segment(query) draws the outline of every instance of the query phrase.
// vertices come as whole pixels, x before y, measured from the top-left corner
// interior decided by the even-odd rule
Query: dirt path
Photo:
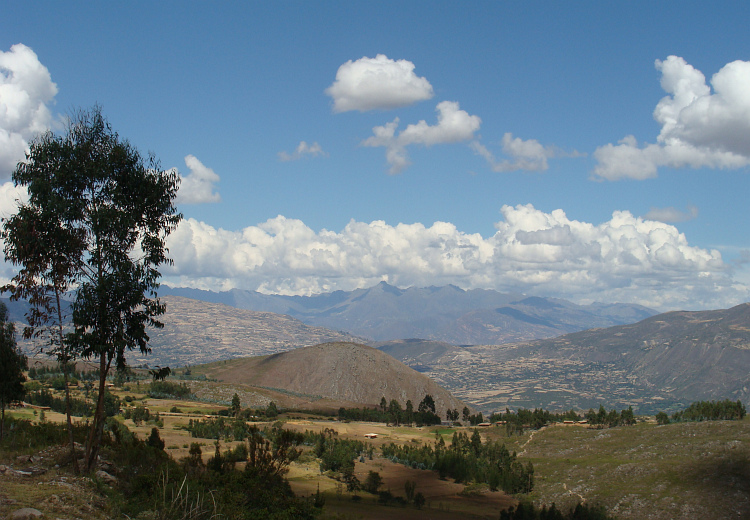
[[[580,494],[571,490],[569,490],[566,483],[562,483],[564,488],[567,493],[573,496],[576,496],[580,498],[582,504],[586,504],[586,498],[584,497]]]
[[[532,431],[527,441],[520,447],[524,450],[517,454],[518,457],[525,455],[527,452],[526,448],[532,441],[535,435],[536,434],[544,430],[549,427],[547,426],[543,426],[543,427],[537,430]]]

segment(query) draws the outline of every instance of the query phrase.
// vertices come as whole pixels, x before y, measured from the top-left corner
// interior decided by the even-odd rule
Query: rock
[[[98,478],[110,485],[112,485],[117,483],[117,481],[116,477],[115,477],[103,470],[98,470],[95,475]]]
[[[44,516],[42,512],[36,509],[32,508],[22,508],[10,514],[8,518],[10,520],[29,520],[38,518],[42,518]]]

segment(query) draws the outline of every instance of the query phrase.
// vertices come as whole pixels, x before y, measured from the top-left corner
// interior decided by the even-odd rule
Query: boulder
[[[8,520],[30,520],[38,518],[43,518],[43,513],[37,509],[31,508],[23,508],[15,511],[8,516]]]
[[[117,483],[117,478],[103,470],[98,470],[95,475],[98,478],[105,482],[106,484],[113,485]]]

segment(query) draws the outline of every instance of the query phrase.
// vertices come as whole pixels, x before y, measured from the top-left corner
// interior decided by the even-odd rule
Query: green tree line
[[[534,482],[534,470],[531,462],[524,464],[517,460],[516,452],[510,452],[505,445],[496,441],[483,442],[479,433],[475,428],[470,438],[465,432],[455,431],[451,443],[447,447],[441,435],[432,445],[428,444],[417,446],[389,444],[382,447],[383,455],[395,462],[407,465],[417,469],[427,469],[437,471],[441,478],[451,477],[457,482],[472,482],[487,483],[492,491],[501,489],[509,493],[527,493],[533,490]]]

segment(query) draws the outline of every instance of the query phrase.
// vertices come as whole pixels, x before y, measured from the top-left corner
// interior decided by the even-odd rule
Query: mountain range
[[[362,342],[361,338],[345,333],[308,325],[287,315],[265,312],[250,311],[219,304],[205,302],[177,296],[165,296],[160,299],[166,306],[166,312],[161,318],[164,328],[150,330],[150,345],[153,351],[146,356],[135,350],[127,355],[129,364],[136,366],[141,364],[183,366],[207,363],[214,361],[271,354],[326,342]]]
[[[463,346],[420,340],[403,340],[375,344],[382,350],[431,377],[461,398],[484,410],[536,406],[559,409],[598,407],[599,403],[609,407],[632,406],[642,413],[679,408],[698,400],[750,400],[750,302],[729,309],[691,312],[679,311],[657,315],[633,324],[577,332],[555,338],[499,345]]]
[[[465,290],[452,286],[401,289],[382,282],[373,287],[351,291],[340,291],[310,296],[271,295],[237,289],[220,292],[162,286],[160,294],[181,296],[213,303],[220,303],[242,309],[288,315],[306,324],[341,331],[373,341],[384,341],[408,338],[416,338],[447,342],[455,345],[498,344],[559,336],[566,333],[598,327],[606,327],[636,322],[657,313],[640,305],[595,303],[590,305],[578,305],[565,300],[502,293],[483,289]]]

